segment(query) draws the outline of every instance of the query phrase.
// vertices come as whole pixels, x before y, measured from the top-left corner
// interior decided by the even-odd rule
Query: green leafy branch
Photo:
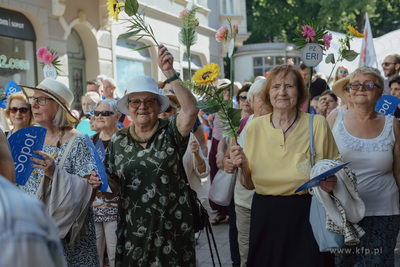
[[[341,61],[345,60],[349,62],[354,61],[359,54],[353,50],[351,50],[350,41],[352,41],[354,37],[354,36],[350,31],[348,32],[347,32],[345,37],[339,39],[340,47],[338,51],[338,58],[339,59],[335,60],[335,55],[332,53],[328,54],[325,60],[325,63],[329,64],[329,63],[333,64],[333,65],[332,69],[328,78],[328,80],[330,79],[336,66],[338,62],[343,62]]]
[[[196,106],[200,109],[206,113],[217,113],[222,124],[222,133],[228,137],[233,138],[237,141],[238,134],[237,133],[239,129],[241,116],[241,109],[236,109],[232,107],[232,100],[224,100],[223,95],[226,88],[230,86],[230,84],[226,86],[220,88],[216,88],[212,85],[196,85],[189,81],[185,81],[180,83],[189,89],[195,94],[200,96],[201,100],[197,102]]]
[[[196,11],[200,8],[194,8],[190,10],[189,11],[185,10],[181,12],[180,16],[182,21],[183,26],[180,31],[179,36],[181,43],[186,46],[188,62],[188,66],[189,78],[190,80],[192,76],[191,73],[191,58],[190,47],[194,45],[196,41],[196,32],[195,28],[199,25],[198,19],[195,17]]]

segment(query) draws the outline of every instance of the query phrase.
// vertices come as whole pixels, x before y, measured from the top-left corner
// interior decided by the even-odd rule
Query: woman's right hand
[[[230,156],[232,161],[233,165],[237,167],[241,167],[242,164],[247,160],[243,150],[243,148],[238,145],[233,145],[231,148]]]
[[[100,179],[97,175],[95,171],[93,169],[89,178],[89,183],[93,189],[98,189],[101,185],[102,183]]]

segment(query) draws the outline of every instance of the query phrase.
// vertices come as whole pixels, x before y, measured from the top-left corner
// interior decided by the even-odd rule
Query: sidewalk
[[[230,257],[229,238],[229,223],[222,223],[212,227],[220,258],[222,266],[225,267],[232,266]],[[197,242],[196,247],[196,257],[197,267],[208,267],[212,266],[212,260],[206,233],[202,232]],[[217,257],[214,248],[211,237],[210,235],[210,239],[213,250],[215,266],[219,266]],[[211,216],[215,216],[212,213]]]

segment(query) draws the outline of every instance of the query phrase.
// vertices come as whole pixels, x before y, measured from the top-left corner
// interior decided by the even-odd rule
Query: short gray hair
[[[350,79],[350,83],[352,83],[355,76],[360,74],[369,75],[367,74],[374,76],[375,78],[375,83],[377,83],[380,89],[383,90],[384,88],[384,80],[379,70],[373,67],[368,66],[364,66],[359,68],[358,68],[351,74]]]
[[[55,116],[53,120],[53,125],[59,128],[65,128],[74,127],[74,122],[70,121],[67,115],[67,111],[63,109],[59,104],[58,107],[58,108]]]
[[[266,83],[266,78],[261,78],[256,81],[251,85],[247,95],[247,98],[249,102],[253,102],[255,96],[260,95]]]
[[[110,111],[114,112],[114,115],[116,115],[120,112],[119,111],[117,107],[117,100],[115,99],[103,99],[96,103],[96,108],[101,104],[107,104],[109,105],[111,110]]]

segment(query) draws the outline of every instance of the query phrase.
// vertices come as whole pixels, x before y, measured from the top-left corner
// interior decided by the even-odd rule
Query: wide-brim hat
[[[140,75],[135,77],[127,83],[126,94],[122,98],[117,101],[117,107],[120,112],[126,115],[129,115],[128,102],[129,94],[133,93],[146,92],[154,93],[157,97],[160,107],[159,113],[163,113],[169,106],[169,98],[164,95],[163,89],[159,89],[156,81],[152,78],[148,76],[144,75]]]
[[[46,78],[36,87],[32,87],[21,85],[19,85],[24,93],[28,99],[34,95],[35,91],[38,91],[46,95],[51,98],[66,111],[68,119],[71,123],[76,123],[78,120],[71,114],[70,108],[74,100],[74,95],[67,86],[63,83],[59,81],[50,78]]]
[[[167,96],[168,97],[170,101],[170,105],[174,107],[175,108],[180,109],[181,107],[180,103],[176,95],[168,91],[165,91],[164,89],[165,96]]]
[[[344,98],[343,92],[343,88],[346,84],[350,82],[350,76],[351,76],[350,74],[345,77],[335,82],[332,86],[332,90],[334,94],[338,97],[342,99]]]
[[[223,88],[227,88],[231,85],[231,81],[228,79],[224,79],[226,78],[217,80],[217,88],[219,89]]]

